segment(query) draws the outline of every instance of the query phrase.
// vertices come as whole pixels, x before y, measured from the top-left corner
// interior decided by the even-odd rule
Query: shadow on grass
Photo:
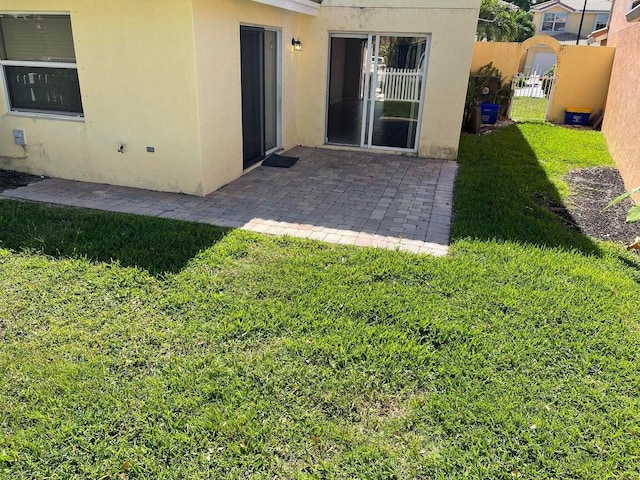
[[[0,247],[17,251],[32,250],[58,258],[86,258],[92,261],[117,261],[123,266],[141,268],[156,276],[180,271],[201,250],[208,248],[222,239],[229,230],[209,225],[156,218],[87,210],[56,208],[7,200],[0,200]]]
[[[454,219],[451,237],[453,241],[465,238],[473,238],[483,240],[501,240],[581,251],[588,254],[599,253],[598,245],[580,231],[555,187],[549,180],[538,159],[523,136],[517,125],[512,125],[490,135],[478,136],[463,136],[460,144],[459,167],[454,193]]]

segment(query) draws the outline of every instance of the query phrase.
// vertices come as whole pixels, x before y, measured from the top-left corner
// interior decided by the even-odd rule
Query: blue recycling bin
[[[592,109],[582,108],[567,107],[565,111],[565,124],[572,125],[579,125],[584,126],[588,125],[589,120]]]
[[[481,114],[481,119],[483,124],[496,124],[500,108],[500,104],[482,103],[480,104]]]

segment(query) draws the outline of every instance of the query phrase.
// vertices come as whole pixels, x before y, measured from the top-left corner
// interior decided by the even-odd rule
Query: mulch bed
[[[630,224],[625,222],[627,212],[632,203],[630,199],[604,210],[611,200],[625,192],[625,187],[617,168],[596,167],[586,169],[579,169],[571,171],[565,177],[571,192],[567,202],[573,221],[584,234],[594,238],[624,244],[630,244],[640,233],[640,223]]]
[[[32,175],[8,170],[0,170],[0,192],[25,186],[31,183],[38,182],[46,177]]]

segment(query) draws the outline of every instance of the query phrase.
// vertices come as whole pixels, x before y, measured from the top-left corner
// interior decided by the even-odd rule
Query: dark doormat
[[[292,157],[284,156],[273,154],[262,163],[263,166],[273,167],[288,168],[292,167],[298,160],[298,157]]]

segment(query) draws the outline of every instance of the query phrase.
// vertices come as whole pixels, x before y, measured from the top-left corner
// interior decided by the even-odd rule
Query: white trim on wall
[[[318,14],[321,5],[310,0],[253,0],[253,1],[296,12],[314,16]]]
[[[565,5],[560,2],[556,2],[550,3],[552,2],[545,2],[545,4],[533,5],[529,11],[533,13],[538,12],[544,12],[552,8],[558,7],[563,9],[568,12],[575,13],[572,9]]]
[[[625,17],[628,22],[631,22],[640,21],[640,2],[636,1],[634,1],[628,6],[629,10],[626,12]]]

